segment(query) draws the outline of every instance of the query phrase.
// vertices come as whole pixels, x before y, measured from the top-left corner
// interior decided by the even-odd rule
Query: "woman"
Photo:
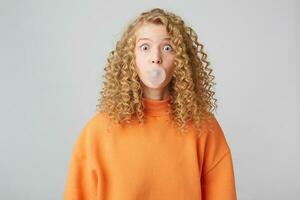
[[[179,16],[164,10],[157,8],[143,13],[130,24],[115,48],[110,54],[105,70],[104,85],[97,107],[98,111],[82,130],[74,148],[68,174],[64,196],[64,200],[94,199],[108,200],[151,199],[236,200],[234,173],[231,152],[221,127],[212,112],[216,107],[216,101],[212,89],[214,77],[210,68],[201,44],[197,40],[197,35]]]

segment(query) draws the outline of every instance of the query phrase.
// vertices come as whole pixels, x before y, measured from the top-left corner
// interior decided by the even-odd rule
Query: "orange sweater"
[[[235,180],[231,152],[222,130],[215,117],[213,119],[213,131],[203,128],[204,131],[198,138],[194,129],[189,125],[188,135],[180,135],[170,123],[167,111],[170,98],[162,100],[143,99],[145,107],[145,124],[141,126],[134,122],[129,126],[114,126],[111,132],[107,133],[107,125],[109,121],[103,113],[97,113],[88,122],[82,130],[74,147],[64,191],[64,200],[160,200],[164,199],[173,200],[236,200]]]

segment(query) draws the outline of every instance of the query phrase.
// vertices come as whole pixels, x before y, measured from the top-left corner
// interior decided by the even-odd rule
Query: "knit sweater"
[[[171,124],[169,113],[170,97],[166,99],[156,100],[143,98],[145,118],[145,122],[142,126],[133,121],[130,125],[113,126],[108,133],[108,125],[110,121],[104,113],[98,112],[90,119],[82,129],[74,146],[65,185],[64,200],[189,200],[237,200],[236,194],[232,155],[224,134],[215,116],[211,120],[213,129],[207,129],[207,126],[202,126],[199,137],[194,127],[188,125],[188,133],[181,134]]]

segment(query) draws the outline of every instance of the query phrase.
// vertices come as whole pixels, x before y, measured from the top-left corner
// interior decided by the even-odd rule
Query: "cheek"
[[[144,61],[144,59],[140,58],[142,57],[137,56],[135,61],[137,69],[139,72],[143,69]]]
[[[136,70],[140,78],[144,76],[143,74],[145,74],[145,69],[144,71],[146,63],[145,62],[145,58],[143,56],[136,54],[135,57]]]
[[[174,59],[172,58],[168,60],[167,59],[166,65],[167,66],[165,66],[168,71],[168,75],[169,73],[171,77],[172,76],[175,69]]]

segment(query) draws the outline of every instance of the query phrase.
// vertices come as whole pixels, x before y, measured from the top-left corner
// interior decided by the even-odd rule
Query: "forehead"
[[[162,40],[166,38],[170,38],[170,36],[167,31],[165,26],[163,25],[159,25],[148,23],[150,24],[144,24],[139,27],[136,31],[135,36],[136,34],[136,41],[137,41],[144,38],[153,39],[160,39]]]

